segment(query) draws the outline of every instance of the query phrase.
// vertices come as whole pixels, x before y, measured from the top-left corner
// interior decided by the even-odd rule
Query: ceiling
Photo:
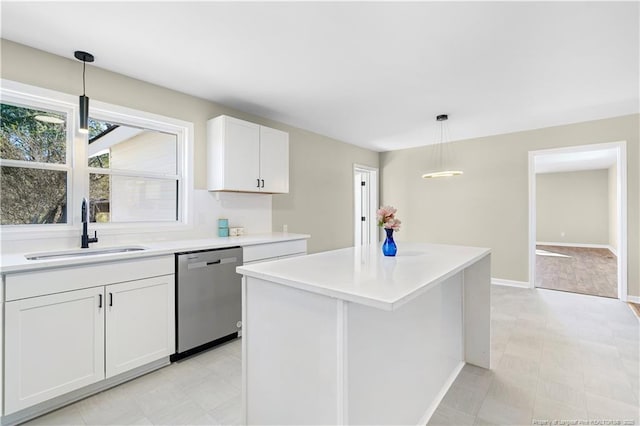
[[[94,53],[96,66],[371,149],[385,151],[436,143],[436,114],[447,113],[452,141],[635,113],[639,112],[639,2],[568,2],[156,2],[30,2],[1,1],[1,37],[72,59],[75,49]]]

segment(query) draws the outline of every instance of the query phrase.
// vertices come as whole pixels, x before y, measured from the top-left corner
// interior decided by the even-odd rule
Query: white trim
[[[494,285],[506,286],[522,288],[529,288],[530,286],[528,282],[524,281],[520,281],[510,280],[495,278],[491,278],[491,284]]]
[[[596,244],[582,243],[560,242],[540,242],[536,241],[536,245],[556,246],[565,247],[589,248],[600,248],[609,249],[612,247],[607,244]]]
[[[379,239],[379,233],[377,229],[377,224],[375,220],[376,214],[378,207],[379,189],[378,175],[379,177],[379,169],[372,167],[355,163],[354,162],[353,167],[354,201],[353,202],[354,228],[354,246],[358,244],[355,243],[360,239],[360,229],[361,223],[358,219],[356,201],[358,200],[360,188],[356,184],[355,180],[357,172],[364,172],[369,174],[369,218],[371,219],[369,224],[370,240],[371,244],[377,243]]]
[[[640,296],[638,296],[628,295],[627,298],[628,300],[626,301],[638,304],[640,304]]]
[[[536,185],[535,162],[535,152],[530,151],[528,154],[528,189],[529,209],[528,213],[529,223],[529,237],[528,241],[529,251],[529,261],[528,263],[529,271],[528,275],[529,279],[528,288],[534,288],[535,284],[535,268],[536,262],[535,245],[537,237],[537,233],[536,228],[537,224],[536,193]]]
[[[338,299],[336,306],[337,319],[336,324],[337,328],[336,333],[336,372],[337,376],[336,381],[336,395],[337,425],[345,425],[349,423],[348,418],[348,326],[347,322],[348,314],[348,303]]]
[[[618,223],[618,249],[620,253],[617,257],[618,261],[618,294],[621,301],[628,301],[628,294],[627,279],[628,275],[627,262],[627,182],[627,167],[626,142],[619,142],[617,156],[617,199],[619,220]]]
[[[429,421],[432,416],[459,374],[466,362],[461,361],[454,369],[432,402],[418,422],[417,425],[426,425]]]
[[[528,152],[529,219],[529,288],[535,288],[535,269],[536,219],[536,183],[535,156],[562,153],[573,153],[607,149],[617,149],[617,185],[618,231],[619,238],[618,249],[615,253],[617,258],[618,282],[618,298],[622,301],[628,301],[627,270],[627,169],[626,141],[616,141],[618,142],[602,143],[532,151]],[[604,247],[611,249],[608,245]]]

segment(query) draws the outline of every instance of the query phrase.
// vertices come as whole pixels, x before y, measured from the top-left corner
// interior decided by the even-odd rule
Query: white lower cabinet
[[[175,352],[175,335],[174,274],[159,276],[100,286],[14,300],[5,302],[5,396],[4,415],[10,414],[86,386],[162,359]]]
[[[104,379],[105,374],[104,367],[104,308],[99,307],[104,288],[99,287],[13,301],[5,303],[5,388],[5,414],[14,412]]]
[[[168,275],[106,286],[106,374],[107,378],[149,363],[175,352],[173,334],[175,317],[174,312],[174,275]]]

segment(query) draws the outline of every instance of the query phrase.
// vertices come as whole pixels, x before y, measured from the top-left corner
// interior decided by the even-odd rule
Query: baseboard
[[[612,247],[607,244],[592,244],[578,243],[556,242],[536,242],[536,245],[554,246],[567,247],[591,248],[599,248],[608,249],[613,252]]]
[[[466,362],[462,361],[454,369],[444,384],[441,389],[417,424],[418,425],[426,425],[429,421],[432,416],[450,388],[464,366]]]
[[[640,304],[640,296],[637,296],[627,295],[627,301],[630,302],[638,304]]]
[[[613,246],[605,244],[591,244],[577,243],[555,242],[536,242],[536,245],[556,246],[565,247],[593,248],[598,248],[607,249],[617,257],[617,250]]]
[[[530,288],[529,282],[510,280],[496,278],[492,278],[491,280],[491,284],[494,285],[508,286],[512,287],[525,288]]]

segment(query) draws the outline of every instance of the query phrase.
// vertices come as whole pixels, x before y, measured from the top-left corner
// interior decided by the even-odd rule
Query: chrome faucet
[[[81,239],[81,248],[89,248],[89,244],[98,242],[97,231],[94,231],[94,237],[89,238],[88,233],[88,206],[87,199],[83,197],[81,216],[82,216],[83,232]]]

